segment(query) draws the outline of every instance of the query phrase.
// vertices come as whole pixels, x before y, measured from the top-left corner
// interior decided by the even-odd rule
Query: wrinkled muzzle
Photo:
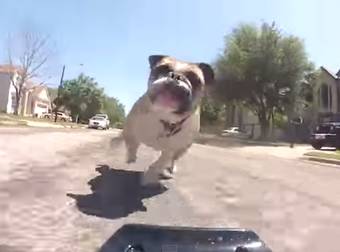
[[[192,96],[192,88],[190,82],[182,76],[177,76],[174,74],[170,74],[170,76],[162,77],[153,81],[150,86],[148,92],[150,98],[155,108],[162,110],[180,114],[191,110],[193,97]]]

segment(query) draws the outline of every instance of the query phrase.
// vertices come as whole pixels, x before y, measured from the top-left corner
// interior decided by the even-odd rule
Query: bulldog
[[[171,179],[176,169],[175,162],[185,153],[192,144],[195,136],[199,131],[200,126],[199,107],[201,99],[205,92],[205,86],[213,83],[214,79],[214,73],[210,65],[203,63],[192,63],[181,61],[169,56],[159,55],[153,55],[149,57],[150,72],[147,91],[133,106],[127,117],[122,134],[123,139],[127,150],[127,163],[135,162],[137,158],[137,151],[140,144],[144,144],[156,150],[161,152],[160,157],[154,162],[149,167],[145,172],[142,181],[144,185],[159,183],[159,179]]]

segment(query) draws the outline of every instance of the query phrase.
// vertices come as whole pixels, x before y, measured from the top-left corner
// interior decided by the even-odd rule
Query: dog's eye
[[[161,75],[164,76],[162,75],[167,75],[168,73],[172,71],[172,69],[167,65],[161,65],[157,67],[154,70],[155,75],[159,75],[157,76]]]
[[[201,85],[201,81],[197,75],[195,73],[191,72],[187,72],[185,75],[190,82],[193,88],[199,88]]]

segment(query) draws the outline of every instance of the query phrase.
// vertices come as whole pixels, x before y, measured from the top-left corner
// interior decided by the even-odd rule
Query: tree
[[[51,88],[49,87],[48,89],[49,95],[52,101],[53,101],[57,98],[58,94],[58,88]]]
[[[306,76],[313,70],[313,65],[308,61],[304,46],[301,40],[294,36],[287,36],[281,33],[274,23],[272,24],[263,23],[260,28],[252,25],[241,25],[232,31],[232,33],[225,38],[225,48],[223,54],[219,56],[216,63],[217,81],[216,96],[225,101],[236,101],[241,103],[257,115],[261,128],[261,137],[265,139],[268,135],[270,123],[276,113],[280,113],[291,114],[293,110],[300,92],[300,87],[304,81]]]
[[[211,99],[208,98],[210,97],[203,97],[202,100],[201,104],[200,109],[201,116],[200,117],[202,124],[211,124],[216,122],[219,118],[222,108],[219,104],[215,102]]]
[[[11,79],[11,83],[15,89],[15,94],[16,98],[15,103],[15,109],[14,113],[17,115],[19,113],[19,109],[27,81],[32,79],[41,77],[41,71],[43,67],[47,62],[49,58],[50,54],[48,43],[49,39],[48,37],[37,33],[29,32],[23,32],[17,36],[9,38],[8,45],[8,53],[9,69],[12,75]]]
[[[102,112],[107,114],[110,120],[111,127],[112,126],[122,127],[121,126],[125,119],[125,110],[123,104],[120,103],[119,100],[113,97],[111,97],[105,96],[103,101]]]
[[[78,119],[82,121],[86,121],[95,114],[100,112],[104,98],[103,89],[98,87],[97,82],[92,78],[83,74],[81,74],[75,79],[65,81],[61,93],[59,101],[57,97],[54,102],[57,107],[63,106],[71,111],[71,116]]]

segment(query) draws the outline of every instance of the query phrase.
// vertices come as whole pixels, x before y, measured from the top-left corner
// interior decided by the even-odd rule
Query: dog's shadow
[[[101,174],[87,182],[92,190],[92,194],[82,195],[69,193],[66,195],[76,200],[76,207],[82,212],[89,215],[94,215],[100,217],[114,219],[128,216],[130,214],[137,211],[145,211],[147,210],[142,201],[142,199],[149,198],[162,193],[168,190],[160,184],[152,187],[145,187],[141,185],[140,180],[143,172],[113,169],[106,165],[102,165],[95,169]]]

